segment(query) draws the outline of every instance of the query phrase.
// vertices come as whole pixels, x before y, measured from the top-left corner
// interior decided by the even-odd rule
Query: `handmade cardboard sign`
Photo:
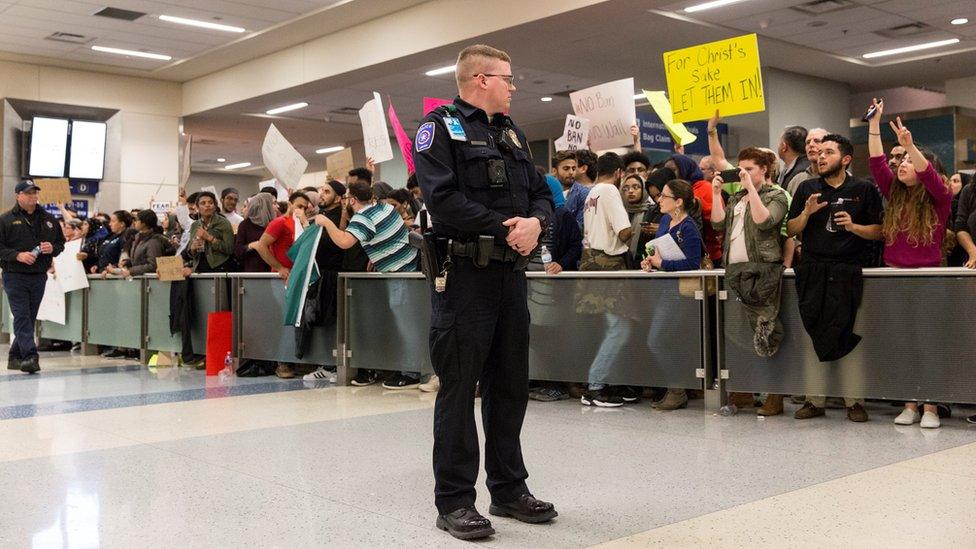
[[[689,122],[709,119],[718,109],[723,117],[739,114],[765,111],[765,102],[756,33],[663,53],[668,90],[674,122]]]

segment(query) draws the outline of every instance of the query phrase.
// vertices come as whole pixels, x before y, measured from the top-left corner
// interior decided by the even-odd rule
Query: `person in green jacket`
[[[184,259],[191,261],[193,272],[201,273],[234,271],[232,257],[235,237],[231,223],[225,218],[217,213],[217,199],[213,193],[205,191],[199,193],[196,202],[199,218],[190,226],[191,241],[183,253]]]
[[[753,345],[758,355],[768,357],[776,352],[783,335],[782,326],[778,319],[783,269],[783,242],[782,227],[789,208],[789,200],[786,191],[774,185],[769,177],[777,158],[772,152],[749,146],[738,155],[738,165],[741,188],[730,196],[725,209],[721,204],[724,181],[721,175],[716,175],[712,182],[713,204],[711,222],[715,231],[724,231],[723,253],[726,263],[726,284],[734,290],[745,307],[754,331]],[[783,414],[783,395],[771,394],[757,413],[764,416]],[[734,404],[750,406],[754,395],[733,393],[730,397]]]

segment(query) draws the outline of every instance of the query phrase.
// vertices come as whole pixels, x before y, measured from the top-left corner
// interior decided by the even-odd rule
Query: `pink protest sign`
[[[424,97],[423,101],[424,117],[439,106],[453,103],[453,100],[448,100],[428,97]]]
[[[415,171],[412,153],[413,145],[412,141],[404,130],[398,118],[391,100],[388,99],[389,107],[387,112],[390,123],[393,129],[407,168],[408,174],[414,173]]]

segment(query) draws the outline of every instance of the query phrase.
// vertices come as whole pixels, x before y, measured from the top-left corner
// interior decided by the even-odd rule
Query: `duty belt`
[[[449,248],[451,255],[469,258],[476,261],[479,259],[478,246],[477,242],[470,242],[464,243],[451,240]],[[488,260],[492,260],[504,262],[517,262],[521,256],[514,250],[511,247],[493,244],[488,255]],[[484,260],[484,265],[488,262]]]

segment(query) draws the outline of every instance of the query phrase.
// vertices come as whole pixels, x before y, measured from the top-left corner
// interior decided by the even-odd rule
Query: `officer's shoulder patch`
[[[48,228],[53,228],[53,225],[51,221],[47,221],[46,224]]]
[[[416,142],[416,151],[419,152],[429,149],[433,144],[435,132],[435,124],[431,120],[422,124],[417,131],[415,142]]]

